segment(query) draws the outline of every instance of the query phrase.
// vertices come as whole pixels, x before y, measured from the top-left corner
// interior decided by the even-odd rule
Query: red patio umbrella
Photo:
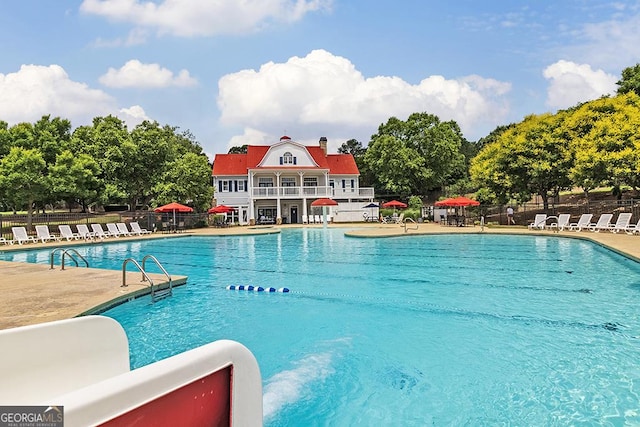
[[[207,212],[209,214],[219,214],[230,213],[236,210],[234,208],[224,205],[219,205],[209,209]]]
[[[165,213],[173,212],[173,226],[176,227],[176,212],[182,212],[184,213],[189,212],[193,212],[193,208],[174,202],[165,205],[161,206],[155,209],[154,208],[154,212]]]
[[[311,203],[311,206],[336,206],[339,204],[336,201],[328,198],[320,198]]]
[[[193,212],[193,208],[174,202],[172,202],[172,203],[158,207],[159,208],[154,209],[155,212],[165,213],[172,212]]]
[[[322,206],[323,218],[323,227],[326,227],[327,223],[326,212],[327,206],[338,206],[338,202],[334,200],[327,198],[321,198],[312,202],[311,205],[313,207],[318,206]]]
[[[434,206],[441,207],[458,207],[475,206],[479,206],[480,202],[471,199],[463,196],[456,197],[447,199],[436,202]]]
[[[407,208],[408,205],[402,202],[396,200],[392,200],[383,204],[383,208],[396,208],[403,209]]]

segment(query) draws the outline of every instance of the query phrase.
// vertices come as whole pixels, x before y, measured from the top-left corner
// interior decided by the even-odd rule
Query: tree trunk
[[[33,217],[33,209],[34,200],[29,199],[27,207],[27,223],[26,227],[28,231],[30,231],[32,227]]]

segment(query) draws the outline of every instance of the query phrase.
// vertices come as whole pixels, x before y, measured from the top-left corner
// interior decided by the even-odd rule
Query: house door
[[[294,224],[298,223],[298,217],[297,210],[297,206],[291,206],[290,211],[290,223]]]

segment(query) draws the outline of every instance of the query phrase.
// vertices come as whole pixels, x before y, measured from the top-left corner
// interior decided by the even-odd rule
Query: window
[[[306,187],[317,187],[318,185],[317,181],[317,177],[306,177],[305,176],[303,185]]]
[[[263,177],[259,178],[259,187],[273,187],[273,178],[269,177]]]
[[[238,192],[242,192],[246,191],[246,189],[245,184],[246,186],[246,181],[240,180],[241,181],[237,181],[237,190]]]
[[[229,190],[229,181],[225,180],[223,181],[222,182],[222,191],[224,192],[228,192]]]
[[[296,186],[296,182],[295,178],[291,177],[284,177],[281,179],[281,183],[283,187],[294,187]]]
[[[297,163],[297,158],[294,156],[289,152],[285,152],[283,156],[280,157],[280,165],[296,165]]]

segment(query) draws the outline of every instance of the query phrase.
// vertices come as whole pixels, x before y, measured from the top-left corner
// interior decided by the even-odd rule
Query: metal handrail
[[[123,278],[121,287],[127,287],[126,280],[126,266],[128,262],[132,262],[141,272],[144,278],[150,283],[152,291],[153,289],[153,280],[148,276],[144,270],[136,260],[132,258],[128,258],[124,260],[122,268],[122,278]]]
[[[404,218],[402,225],[403,225],[405,234],[407,231],[408,230],[416,230],[420,227],[419,226],[412,218]],[[408,222],[413,222],[411,223],[415,224],[415,229],[414,227],[408,228],[407,225]]]
[[[54,269],[54,259],[55,253],[59,251],[63,251],[61,259],[61,270],[65,270],[65,256],[69,256],[72,261],[74,262],[76,267],[80,266],[79,265],[78,260],[72,255],[74,254],[81,258],[84,262],[87,268],[89,268],[89,264],[87,260],[80,254],[75,249],[71,248],[66,249],[64,248],[54,248],[50,254],[50,269]]]
[[[172,279],[166,270],[160,263],[155,256],[149,254],[142,258],[142,269],[145,270],[145,264],[147,259],[151,259],[156,264],[169,280],[169,286],[167,290],[166,288],[162,294],[157,298],[162,298],[169,295],[172,295]],[[156,291],[152,289],[152,299],[156,299]],[[143,279],[144,282],[144,276]]]
[[[77,261],[72,254],[68,253],[71,251],[72,252],[79,257],[85,262],[87,268],[89,268],[89,264],[87,260],[73,248],[69,248],[64,251],[62,256],[61,269],[64,270],[65,264],[65,256],[69,255],[74,262],[76,266],[77,267],[78,267],[78,263]]]
[[[128,262],[132,262],[142,274],[142,281],[149,281],[152,301],[153,302],[165,297],[172,295],[172,279],[166,270],[153,255],[146,255],[142,260],[142,266],[135,259],[131,258],[126,259],[123,263],[122,272],[123,270],[123,278],[122,287],[126,287],[126,266]],[[165,275],[168,279],[169,283],[169,287],[160,291],[154,286],[154,282],[147,273],[145,269],[146,259],[152,259],[155,263]]]

